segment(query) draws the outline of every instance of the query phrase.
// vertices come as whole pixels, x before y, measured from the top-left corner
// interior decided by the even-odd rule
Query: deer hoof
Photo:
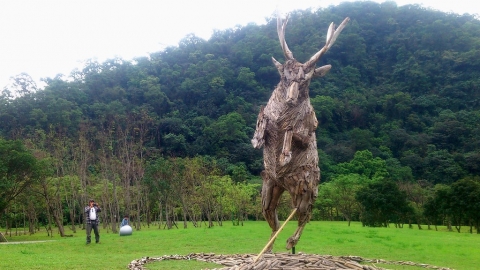
[[[297,244],[299,239],[297,237],[293,237],[293,236],[289,238],[288,237],[287,242],[286,249],[289,250]]]

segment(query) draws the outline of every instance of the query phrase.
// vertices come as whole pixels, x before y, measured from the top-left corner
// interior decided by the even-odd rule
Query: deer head
[[[287,104],[292,105],[296,104],[299,97],[303,95],[308,97],[308,87],[311,79],[317,77],[322,77],[331,69],[331,65],[326,65],[315,69],[316,64],[323,54],[327,52],[334,43],[341,32],[348,22],[349,18],[345,18],[341,24],[335,30],[335,24],[332,22],[329,27],[324,47],[311,57],[307,62],[303,63],[298,62],[293,56],[293,54],[288,47],[285,38],[285,30],[288,20],[288,16],[283,20],[277,11],[277,31],[279,39],[286,61],[283,65],[272,57],[273,62],[280,74],[281,78],[282,88],[287,89],[286,96]]]

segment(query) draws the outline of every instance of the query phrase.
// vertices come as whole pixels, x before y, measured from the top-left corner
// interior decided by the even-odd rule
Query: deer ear
[[[331,67],[331,65],[325,65],[321,67],[315,69],[313,74],[313,78],[319,77],[323,77],[324,76],[330,71]]]
[[[280,76],[282,76],[284,72],[284,66],[273,57],[272,56],[272,61],[276,67],[278,71],[280,74]]]

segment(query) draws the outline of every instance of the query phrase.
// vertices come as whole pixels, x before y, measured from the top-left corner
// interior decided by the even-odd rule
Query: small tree
[[[432,224],[435,226],[435,230],[438,230],[437,225],[440,224],[442,219],[441,214],[442,213],[441,209],[441,205],[437,198],[434,193],[434,195],[427,198],[427,200],[423,206],[424,212],[424,216],[427,222],[428,227],[429,231]]]
[[[356,198],[362,206],[364,210],[362,214],[361,220],[364,226],[370,226],[374,227],[379,226],[383,226],[387,227],[390,221],[397,223],[399,226],[406,215],[412,212],[412,210],[407,201],[407,194],[399,189],[397,184],[390,180],[381,180],[383,181],[374,182],[369,184],[358,191]]]
[[[331,191],[330,193],[332,201],[336,208],[348,222],[349,227],[353,216],[358,214],[360,210],[360,207],[357,200],[356,201],[355,195],[360,188],[367,182],[366,178],[357,174],[348,174],[346,175],[340,175],[334,178],[332,181],[322,185],[322,189],[324,185],[330,185]]]
[[[452,189],[450,201],[450,205],[454,224],[458,232],[460,232],[461,226],[464,223],[468,223],[470,226],[470,233],[474,232],[473,231],[472,227],[475,226],[478,234],[478,230],[480,221],[480,182],[478,179],[468,178],[464,178],[454,183],[451,187]]]

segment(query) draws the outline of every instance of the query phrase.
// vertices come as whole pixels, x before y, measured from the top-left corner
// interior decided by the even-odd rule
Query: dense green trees
[[[90,196],[97,197],[108,210],[101,214],[114,231],[116,218],[124,212],[130,212],[138,226],[144,220],[173,217],[180,208],[184,219],[200,220],[199,216],[216,215],[220,210],[182,200],[180,195],[171,199],[166,197],[197,185],[183,185],[189,179],[182,170],[204,158],[214,160],[216,171],[199,173],[210,180],[250,191],[241,191],[253,198],[250,185],[260,182],[262,163],[261,151],[254,150],[250,144],[259,107],[266,103],[279,78],[270,57],[283,59],[274,21],[271,17],[266,25],[248,25],[217,32],[207,41],[190,34],[177,45],[131,61],[117,58],[100,63],[91,59],[83,68],[68,75],[44,79],[45,89],[40,89],[27,74],[19,74],[0,96],[0,135],[5,145],[19,139],[38,156],[49,160],[53,169],[52,178],[35,184],[34,188],[43,190],[43,200],[54,200],[48,216],[41,218],[43,223],[59,218],[63,209],[68,214],[62,222],[81,223],[80,208]],[[479,70],[480,22],[474,16],[439,12],[412,5],[397,7],[395,3],[353,2],[316,10],[292,12],[287,40],[301,62],[318,50],[325,37],[318,29],[349,15],[351,22],[324,60],[334,67],[328,76],[311,82],[310,94],[319,122],[317,136],[323,185],[315,214],[319,218],[357,220],[365,210],[356,195],[359,191],[387,180],[394,182],[407,197],[409,213],[381,219],[399,222],[425,222],[431,224],[471,225],[478,228],[478,218],[472,214],[475,201],[459,205],[446,204],[451,192],[461,192],[462,179],[476,179],[480,171],[480,111]],[[32,221],[47,206],[40,204],[20,205],[15,200],[15,208],[31,214]],[[220,202],[233,212],[242,212],[235,203]],[[422,192],[409,192],[412,185],[418,185]],[[21,196],[38,196],[28,191]],[[174,188],[167,195],[162,188]],[[42,189],[44,183],[55,188]],[[421,193],[422,201],[413,198]],[[160,185],[160,178],[168,181]]]
[[[194,158],[157,159],[147,166],[144,181],[146,187],[150,190],[148,203],[150,209],[157,209],[149,214],[158,215],[161,221],[165,210],[166,226],[171,229],[178,218],[174,209],[181,208],[183,224],[186,229],[188,219],[192,222],[194,226],[201,226],[201,222],[206,219],[210,228],[216,220],[220,225],[224,219],[233,219],[237,224],[246,219],[248,214],[256,213],[255,201],[258,194],[258,185],[245,182],[233,182],[230,176],[223,174],[218,161],[205,158],[198,157]]]
[[[23,226],[26,226],[25,222],[28,218],[29,233],[34,233],[38,218],[41,211],[38,202],[40,189],[38,186],[52,176],[53,172],[50,160],[29,150],[20,140],[5,140],[0,137],[0,220],[5,221],[6,228],[19,227],[21,219],[23,218]],[[63,228],[59,228],[63,232]]]
[[[22,193],[30,186],[41,178],[41,168],[40,168],[37,160],[30,151],[27,150],[20,141],[9,141],[0,138],[0,216],[7,207],[9,203]]]

